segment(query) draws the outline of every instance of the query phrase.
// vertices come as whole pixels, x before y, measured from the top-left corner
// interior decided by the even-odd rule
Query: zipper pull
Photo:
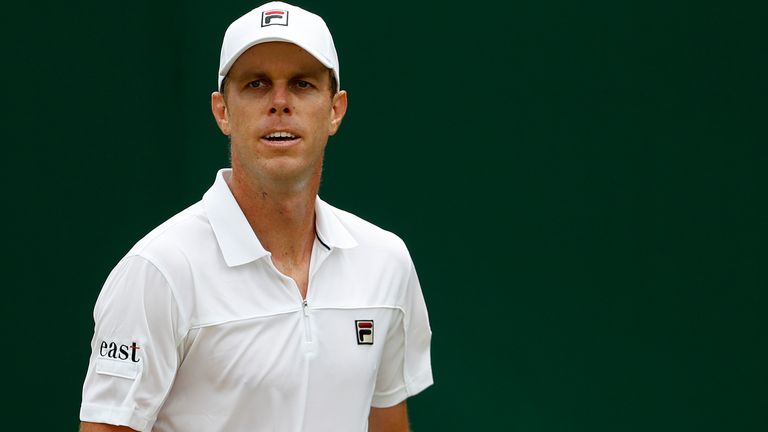
[[[303,311],[305,316],[308,316],[308,303],[306,299],[304,299],[303,302]]]

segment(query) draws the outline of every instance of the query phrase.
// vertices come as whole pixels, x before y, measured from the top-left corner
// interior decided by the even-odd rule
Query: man
[[[84,386],[81,414],[82,431],[236,432],[241,431],[346,431],[407,432],[406,399],[432,384],[429,350],[431,333],[421,289],[407,249],[399,238],[317,198],[327,137],[336,134],[347,108],[347,93],[341,90],[337,56],[331,35],[320,17],[286,3],[272,2],[259,7],[235,21],[226,31],[221,52],[218,90],[212,94],[212,111],[220,130],[230,138],[232,169],[221,170],[202,200],[159,226],[134,246],[110,274],[97,301],[91,358]]]

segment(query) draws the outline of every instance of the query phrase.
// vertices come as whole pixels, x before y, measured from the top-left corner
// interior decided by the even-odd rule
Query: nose
[[[291,111],[288,100],[288,92],[286,88],[282,86],[275,86],[273,92],[272,103],[270,109],[270,114],[275,114],[279,112],[286,114],[289,114]]]

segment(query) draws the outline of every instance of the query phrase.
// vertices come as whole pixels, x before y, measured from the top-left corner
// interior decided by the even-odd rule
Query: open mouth
[[[272,142],[278,142],[294,140],[299,137],[289,132],[280,131],[278,132],[274,132],[264,136],[264,140],[265,139]]]

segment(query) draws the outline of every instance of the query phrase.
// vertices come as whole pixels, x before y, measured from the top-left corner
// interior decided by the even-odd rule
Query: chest
[[[403,278],[385,266],[368,266],[361,272],[354,261],[342,256],[314,257],[315,261],[308,271],[308,290],[304,297],[295,280],[279,271],[268,258],[248,265],[217,272],[215,277],[210,273],[199,273],[194,280],[195,296],[191,305],[193,320],[191,329],[184,342],[182,366],[178,372],[181,379],[189,373],[212,384],[244,389],[274,389],[279,392],[291,392],[311,381],[320,388],[344,381],[370,389],[381,361],[382,350],[392,329],[401,319],[401,308],[397,305]]]
[[[223,386],[254,394],[267,393],[301,394],[306,391],[328,391],[339,385],[358,387],[363,391],[372,387],[382,359],[383,348],[400,314],[398,309],[382,307],[338,308],[308,306],[307,308],[268,316],[255,317],[198,328],[191,333],[184,361],[179,371],[179,377],[183,379],[185,375],[193,376],[198,386],[202,383],[212,386]]]

